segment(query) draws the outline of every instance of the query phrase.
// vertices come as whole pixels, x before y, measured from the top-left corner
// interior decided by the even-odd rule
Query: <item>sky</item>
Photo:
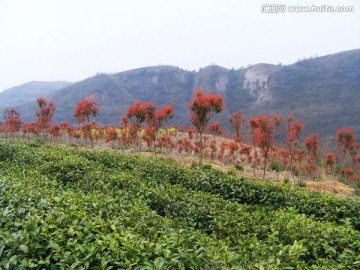
[[[292,64],[300,59],[325,55],[360,48],[360,1],[340,0],[295,0],[289,1],[279,0],[106,0],[0,0],[0,91],[31,81],[53,81],[64,80],[74,82],[102,73],[115,73],[140,67],[162,65],[173,65],[188,70],[195,70],[212,64],[235,69],[258,63],[283,64]],[[290,6],[354,6],[354,12],[289,12]],[[270,5],[278,5],[286,3],[285,12],[269,13]]]

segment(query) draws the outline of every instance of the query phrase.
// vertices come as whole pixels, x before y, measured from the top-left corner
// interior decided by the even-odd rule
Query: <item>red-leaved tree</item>
[[[138,100],[131,105],[127,107],[126,114],[126,118],[132,122],[129,126],[129,134],[131,137],[133,142],[134,148],[135,150],[135,145],[138,137],[138,133],[141,127],[142,123],[144,123],[147,119],[151,119],[155,118],[156,109],[155,104],[154,102],[145,102]]]
[[[333,171],[333,167],[336,161],[336,154],[334,153],[326,153],[325,160],[325,165],[327,169],[331,172]]]
[[[96,116],[98,114],[99,108],[96,99],[92,98],[84,98],[78,102],[74,109],[73,115],[80,124],[82,124],[81,128],[85,140],[90,139],[92,147],[93,149],[93,142],[92,129],[95,124],[95,120],[91,122],[91,118]]]
[[[287,136],[285,142],[288,148],[290,159],[290,165],[292,176],[294,182],[294,165],[293,167],[294,155],[295,151],[298,144],[298,138],[300,133],[302,129],[302,124],[301,122],[297,120],[294,123],[294,119],[292,114],[289,114],[287,118],[286,126],[287,130]]]
[[[58,137],[61,137],[62,135],[62,130],[60,125],[58,124],[53,124],[55,125],[51,125],[48,130],[49,130],[49,134],[54,137],[54,139]]]
[[[307,150],[310,156],[315,159],[319,157],[319,152],[318,154],[319,146],[319,137],[317,133],[312,133],[311,135],[305,138],[304,139],[304,143]]]
[[[304,143],[306,148],[308,152],[307,163],[305,166],[306,169],[309,175],[314,174],[317,172],[317,165],[315,162],[317,158],[318,160],[319,154],[319,137],[317,133],[312,133],[311,135],[305,138],[304,139]]]
[[[20,131],[22,121],[20,117],[20,113],[16,111],[17,110],[13,107],[6,107],[4,110],[3,116],[4,122],[4,127],[5,131],[10,132],[12,134]]]
[[[194,90],[194,97],[190,100],[189,104],[190,114],[190,120],[192,124],[200,135],[200,163],[202,163],[202,159],[203,157],[202,153],[203,149],[203,142],[202,135],[205,130],[210,119],[217,113],[221,112],[223,108],[223,95],[216,95],[212,93],[205,93],[198,89]]]
[[[277,114],[270,118],[268,115],[263,115],[261,114],[257,116],[249,119],[249,124],[251,128],[252,132],[253,140],[256,146],[260,148],[263,156],[263,161],[264,165],[263,172],[263,180],[265,180],[266,169],[268,157],[270,152],[274,145],[276,136],[279,134],[280,130],[279,126],[281,122],[281,115]]]
[[[155,110],[155,112],[154,113],[151,109],[150,112],[151,113],[147,113],[145,118],[146,118],[147,125],[145,128],[146,135],[148,136],[150,144],[152,141],[154,148],[155,154],[156,156],[156,147],[157,135],[161,127],[169,120],[173,118],[173,109],[172,105],[163,105],[161,109]]]
[[[355,142],[355,136],[352,129],[348,128],[344,127],[346,128],[341,128],[336,131],[336,137],[338,145],[339,160],[342,160],[344,165],[345,161],[345,157],[348,152],[351,157],[353,166],[353,170],[355,169],[355,165],[356,161],[355,158],[357,155],[360,145],[358,142]]]
[[[39,134],[41,132],[36,122],[26,122],[28,123],[23,123],[22,127],[22,131],[24,134],[25,135],[30,133],[38,135],[36,134]],[[28,140],[30,140],[30,136],[28,134]]]
[[[56,107],[53,101],[49,101],[42,97],[40,97],[36,100],[39,107],[39,109],[36,109],[35,112],[37,119],[36,121],[39,128],[42,132],[44,138],[45,138],[45,134],[47,130],[52,123],[52,119],[54,115],[56,108]]]
[[[113,148],[113,142],[117,142],[116,141],[118,138],[118,136],[116,128],[112,127],[109,127],[106,131],[104,138],[104,139],[106,143],[111,143],[111,147]]]
[[[242,138],[241,133],[242,124],[245,123],[245,119],[242,117],[241,112],[234,112],[233,117],[229,115],[228,118],[228,120],[231,126],[234,130],[234,134],[233,137],[236,142],[240,143],[242,142]]]

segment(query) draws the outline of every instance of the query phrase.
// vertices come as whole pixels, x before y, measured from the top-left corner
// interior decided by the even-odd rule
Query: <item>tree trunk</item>
[[[202,133],[200,133],[200,150],[199,148],[200,152],[200,164],[202,164],[203,157],[202,156]]]
[[[293,155],[291,149],[291,147],[289,147],[290,161],[291,172],[292,176],[293,184],[295,184],[294,172],[293,167]]]
[[[157,157],[156,148],[156,136],[154,136],[154,149],[155,159]]]
[[[264,162],[263,177],[263,181],[265,181],[266,168],[267,162],[268,151],[267,150],[264,156]]]

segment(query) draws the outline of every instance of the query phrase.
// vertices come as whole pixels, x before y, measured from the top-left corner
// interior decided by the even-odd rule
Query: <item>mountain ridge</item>
[[[21,85],[10,88],[0,92],[0,109],[11,106],[16,107],[29,102],[35,101],[36,97],[45,95],[51,97],[56,91],[61,89],[72,84],[71,82],[63,81],[31,81]]]
[[[360,49],[318,57],[302,60],[290,65],[275,65],[262,63],[239,69],[229,69],[214,65],[207,66],[196,71],[190,71],[167,65],[144,67],[112,74],[102,73],[70,85],[56,92],[51,96],[58,108],[55,114],[54,121],[66,120],[73,124],[72,111],[77,101],[86,97],[97,97],[100,109],[97,119],[98,124],[118,124],[121,116],[125,111],[126,107],[138,99],[155,101],[158,106],[162,104],[173,104],[175,116],[171,124],[178,125],[189,124],[189,113],[187,105],[192,96],[193,90],[198,87],[205,91],[224,95],[225,106],[223,112],[214,118],[222,123],[225,129],[229,129],[226,117],[236,111],[242,111],[246,119],[259,113],[267,114],[280,113],[284,118],[291,113],[304,124],[304,136],[312,131],[324,136],[334,134],[337,128],[344,126],[352,127],[356,133],[360,133],[360,76]],[[24,120],[34,119],[33,111],[36,105],[34,99],[33,104],[29,103],[19,108]]]

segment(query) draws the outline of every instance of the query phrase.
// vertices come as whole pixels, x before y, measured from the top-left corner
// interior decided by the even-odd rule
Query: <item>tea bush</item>
[[[0,143],[0,268],[9,269],[67,269],[71,268],[98,269],[321,269],[356,269],[360,264],[359,199],[347,199],[303,190],[286,185],[271,185],[226,174],[213,169],[185,168],[172,161],[134,156],[126,156],[107,151],[79,151],[56,147],[5,142]]]

